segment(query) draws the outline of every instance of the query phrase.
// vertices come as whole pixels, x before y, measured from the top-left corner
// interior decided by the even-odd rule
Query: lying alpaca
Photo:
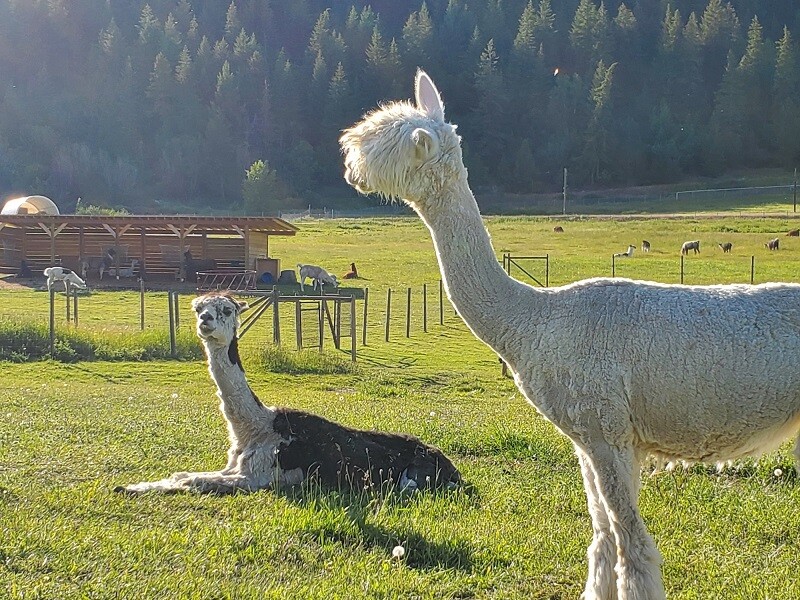
[[[179,472],[166,479],[117,487],[114,491],[130,493],[191,491],[220,494],[298,484],[309,479],[314,479],[331,488],[351,486],[355,489],[391,482],[404,491],[441,487],[455,487],[461,479],[457,469],[442,452],[413,436],[352,429],[303,411],[265,406],[249,387],[238,351],[237,332],[240,313],[248,307],[225,294],[211,294],[196,298],[192,305],[197,314],[197,333],[204,345],[210,374],[217,386],[221,410],[226,420],[231,444],[226,467],[220,471],[204,472]]]
[[[49,292],[55,283],[59,281],[63,283],[65,288],[65,292],[68,291],[68,283],[80,289],[86,289],[87,287],[85,281],[78,276],[74,271],[63,267],[49,267],[43,271],[43,275],[47,278],[47,288]]]
[[[635,250],[635,246],[631,245],[630,244],[625,252],[616,253],[612,256],[617,257],[632,257]]]
[[[721,462],[772,450],[800,427],[800,284],[686,286],[607,278],[591,279],[556,288],[535,288],[510,278],[499,264],[469,185],[456,128],[445,121],[443,105],[432,80],[420,70],[416,79],[416,103],[392,101],[345,131],[340,140],[345,162],[345,180],[360,192],[401,199],[414,209],[430,230],[448,297],[471,330],[506,362],[525,398],[574,443],[594,528],[584,600],[660,600],[666,597],[659,569],[661,557],[639,511],[640,467],[647,455],[669,460]],[[646,360],[630,348],[647,348]]]
[[[349,271],[342,277],[345,279],[355,279],[359,278],[359,277],[355,263],[351,263],[350,266],[350,271]]]
[[[563,227],[561,226],[556,226],[553,228],[553,232],[559,233],[563,233],[564,231]]]
[[[800,235],[800,229],[792,229],[794,230],[790,230],[786,235],[790,237],[799,237]]]

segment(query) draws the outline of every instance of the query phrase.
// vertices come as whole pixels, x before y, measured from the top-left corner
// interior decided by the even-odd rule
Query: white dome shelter
[[[47,197],[39,195],[33,195],[9,200],[4,204],[0,214],[5,215],[14,215],[35,214],[56,215],[60,214],[59,210],[55,203]]]

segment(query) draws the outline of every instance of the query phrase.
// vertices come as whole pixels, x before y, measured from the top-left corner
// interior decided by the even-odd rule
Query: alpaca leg
[[[610,526],[616,540],[617,554],[616,574],[619,600],[665,600],[665,594],[660,572],[661,557],[638,511],[639,463],[632,448],[612,446],[603,440],[594,442],[586,453],[595,476],[595,483],[610,522]]]
[[[588,457],[576,446],[576,451],[581,467],[587,499],[589,512],[592,519],[593,531],[593,540],[588,550],[588,576],[585,590],[580,599],[584,600],[617,600],[617,586],[615,568],[617,557],[616,543],[606,511],[597,488],[595,475]]]
[[[228,494],[238,491],[251,491],[269,486],[269,482],[258,484],[254,481],[242,475],[232,475],[219,472],[178,472],[168,478],[151,482],[142,482],[126,486],[118,486],[114,491],[131,494],[139,494],[148,492],[171,493],[194,491],[200,493]]]

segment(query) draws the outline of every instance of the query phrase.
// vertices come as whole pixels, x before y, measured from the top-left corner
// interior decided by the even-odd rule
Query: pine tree
[[[578,72],[587,73],[597,62],[606,58],[609,47],[609,26],[605,9],[602,2],[599,8],[595,6],[593,0],[580,0],[577,10],[573,19],[569,35],[570,41],[578,61]]]
[[[593,79],[590,96],[593,107],[591,117],[587,128],[583,156],[583,166],[588,171],[589,182],[593,184],[607,177],[607,166],[610,162],[609,150],[611,145],[612,89],[614,72],[618,63],[613,63],[607,67],[601,59],[597,65]]]
[[[793,167],[800,163],[800,62],[789,29],[784,27],[782,38],[776,43],[776,59],[773,89],[772,108],[773,120],[772,127],[777,148],[777,158],[780,164]]]

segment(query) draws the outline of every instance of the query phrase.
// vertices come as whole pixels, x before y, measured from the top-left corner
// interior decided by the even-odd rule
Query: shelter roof
[[[50,215],[40,214],[0,214],[0,225],[15,227],[58,227],[64,226],[64,229],[81,228],[85,230],[119,230],[123,228],[143,229],[147,232],[175,233],[176,229],[187,233],[189,228],[194,233],[227,234],[240,233],[245,230],[273,235],[295,235],[299,228],[282,219],[273,217],[204,216],[184,215]]]
[[[1,211],[2,215],[33,214],[39,213],[40,214],[59,215],[59,210],[54,202],[45,196],[38,195],[21,197],[9,200],[4,204]]]

